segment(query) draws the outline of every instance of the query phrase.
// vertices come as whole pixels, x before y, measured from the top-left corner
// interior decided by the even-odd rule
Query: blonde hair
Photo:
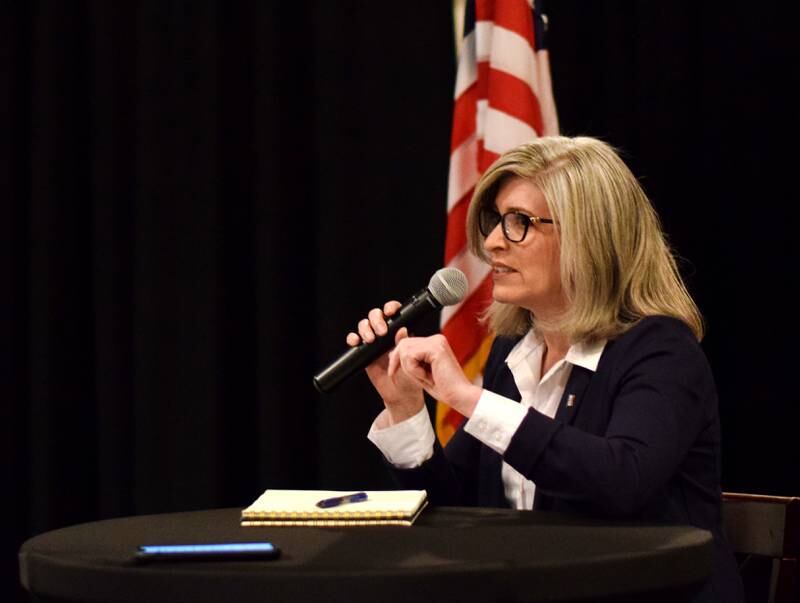
[[[703,336],[703,320],[680,275],[656,213],[638,181],[611,146],[594,138],[543,137],[504,153],[487,171],[478,183],[470,205],[467,221],[468,244],[473,254],[488,261],[478,223],[479,210],[486,206],[494,207],[500,185],[516,176],[532,183],[542,191],[557,227],[560,240],[560,267],[562,286],[568,302],[565,314],[545,326],[567,335],[571,341],[612,339],[626,331],[646,316],[659,315],[671,316],[685,322],[700,341]],[[500,335],[522,335],[533,327],[543,327],[527,309],[494,301],[485,314],[491,329]]]

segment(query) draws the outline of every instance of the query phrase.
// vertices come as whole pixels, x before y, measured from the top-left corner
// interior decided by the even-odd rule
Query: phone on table
[[[280,555],[280,548],[269,542],[241,542],[237,543],[170,544],[164,545],[142,545],[137,548],[135,559],[139,562],[164,561],[195,561],[199,560],[220,561],[234,561],[254,559],[261,560],[277,559]]]

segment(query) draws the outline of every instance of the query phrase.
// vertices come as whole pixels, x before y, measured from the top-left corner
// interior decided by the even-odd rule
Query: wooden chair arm
[[[723,492],[723,509],[724,523],[728,539],[735,551],[778,558],[800,558],[800,497],[789,497]]]

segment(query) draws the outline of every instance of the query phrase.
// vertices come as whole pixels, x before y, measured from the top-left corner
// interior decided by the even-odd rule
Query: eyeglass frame
[[[554,220],[550,218],[546,218],[534,215],[529,215],[519,211],[513,210],[501,214],[496,210],[484,205],[479,209],[478,220],[478,229],[485,238],[488,237],[497,225],[501,225],[501,230],[505,239],[513,243],[520,243],[525,240],[531,223],[535,225],[542,223],[551,224],[555,224]],[[509,236],[506,224],[506,218],[510,215],[516,215],[524,217],[526,220],[524,230],[522,236],[519,240],[514,240]],[[483,221],[480,217],[485,213],[490,213],[499,218],[491,229],[487,232],[483,232]]]

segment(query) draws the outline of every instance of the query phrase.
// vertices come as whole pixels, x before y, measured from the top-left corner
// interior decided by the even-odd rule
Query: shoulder
[[[690,328],[684,323],[676,318],[665,316],[649,316],[642,319],[627,331],[614,340],[615,345],[625,346],[650,345],[657,347],[666,344],[685,346],[700,349],[699,344]]]
[[[680,320],[665,316],[650,316],[643,319],[620,336],[608,342],[598,369],[615,367],[624,371],[642,363],[647,363],[659,367],[666,373],[670,372],[683,373],[690,372],[711,373],[705,354],[690,328]]]

